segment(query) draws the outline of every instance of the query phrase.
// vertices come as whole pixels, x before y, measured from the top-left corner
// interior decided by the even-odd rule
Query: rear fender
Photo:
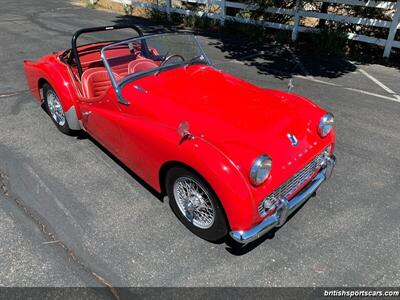
[[[44,76],[43,72],[39,69],[38,64],[39,63],[35,62],[29,60],[25,60],[24,63],[24,70],[26,79],[28,86],[29,89],[38,102],[42,102],[43,100],[43,96],[40,91],[39,84],[39,80],[44,77]]]
[[[38,102],[42,102],[44,97],[40,84],[44,81],[48,82],[55,91],[62,104],[68,123],[69,127],[74,130],[78,130],[81,129],[79,122],[79,116],[77,113],[77,98],[78,98],[71,81],[71,76],[66,65],[63,64],[53,56],[42,57],[39,61],[30,61],[28,60],[24,61],[24,69],[27,82],[29,89],[37,100]]]

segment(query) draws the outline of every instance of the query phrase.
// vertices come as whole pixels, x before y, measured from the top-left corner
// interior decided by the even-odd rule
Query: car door
[[[157,182],[158,178],[158,172],[161,162],[165,160],[165,151],[163,151],[163,145],[165,145],[165,140],[170,140],[168,133],[169,129],[160,125],[156,117],[149,112],[149,106],[152,107],[157,104],[154,102],[150,94],[141,89],[139,84],[134,84],[132,88],[128,88],[129,100],[129,104],[119,104],[121,112],[120,126],[121,130],[121,139],[122,145],[120,160],[141,178],[147,182]]]
[[[110,88],[106,94],[99,99],[88,101],[81,101],[80,108],[82,115],[82,122],[86,131],[111,152],[118,157],[121,152],[121,138],[120,129],[118,122],[121,113],[116,99],[116,95],[112,87]]]

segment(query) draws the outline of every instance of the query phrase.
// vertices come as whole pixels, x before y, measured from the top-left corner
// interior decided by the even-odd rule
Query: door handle
[[[85,111],[87,112],[83,112],[82,115],[84,116],[88,116],[93,112],[89,111]]]

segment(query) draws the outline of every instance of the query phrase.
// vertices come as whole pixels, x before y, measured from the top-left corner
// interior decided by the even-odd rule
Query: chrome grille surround
[[[286,182],[280,186],[269,195],[261,201],[258,207],[258,212],[260,216],[265,216],[268,210],[264,209],[264,203],[267,199],[274,205],[278,200],[283,198],[287,199],[301,186],[308,180],[309,180],[314,173],[320,168],[326,151],[324,150],[318,155],[308,164]]]

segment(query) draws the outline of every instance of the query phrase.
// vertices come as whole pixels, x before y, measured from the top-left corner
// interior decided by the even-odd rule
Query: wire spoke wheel
[[[48,105],[49,111],[54,121],[60,126],[64,126],[66,122],[66,120],[64,112],[61,104],[60,101],[57,96],[52,90],[48,90],[46,95],[47,105]]]
[[[188,177],[180,177],[175,182],[173,186],[173,191],[178,207],[187,220],[195,226],[202,229],[208,229],[214,224],[215,218],[215,210],[209,194],[201,184],[193,179]]]

